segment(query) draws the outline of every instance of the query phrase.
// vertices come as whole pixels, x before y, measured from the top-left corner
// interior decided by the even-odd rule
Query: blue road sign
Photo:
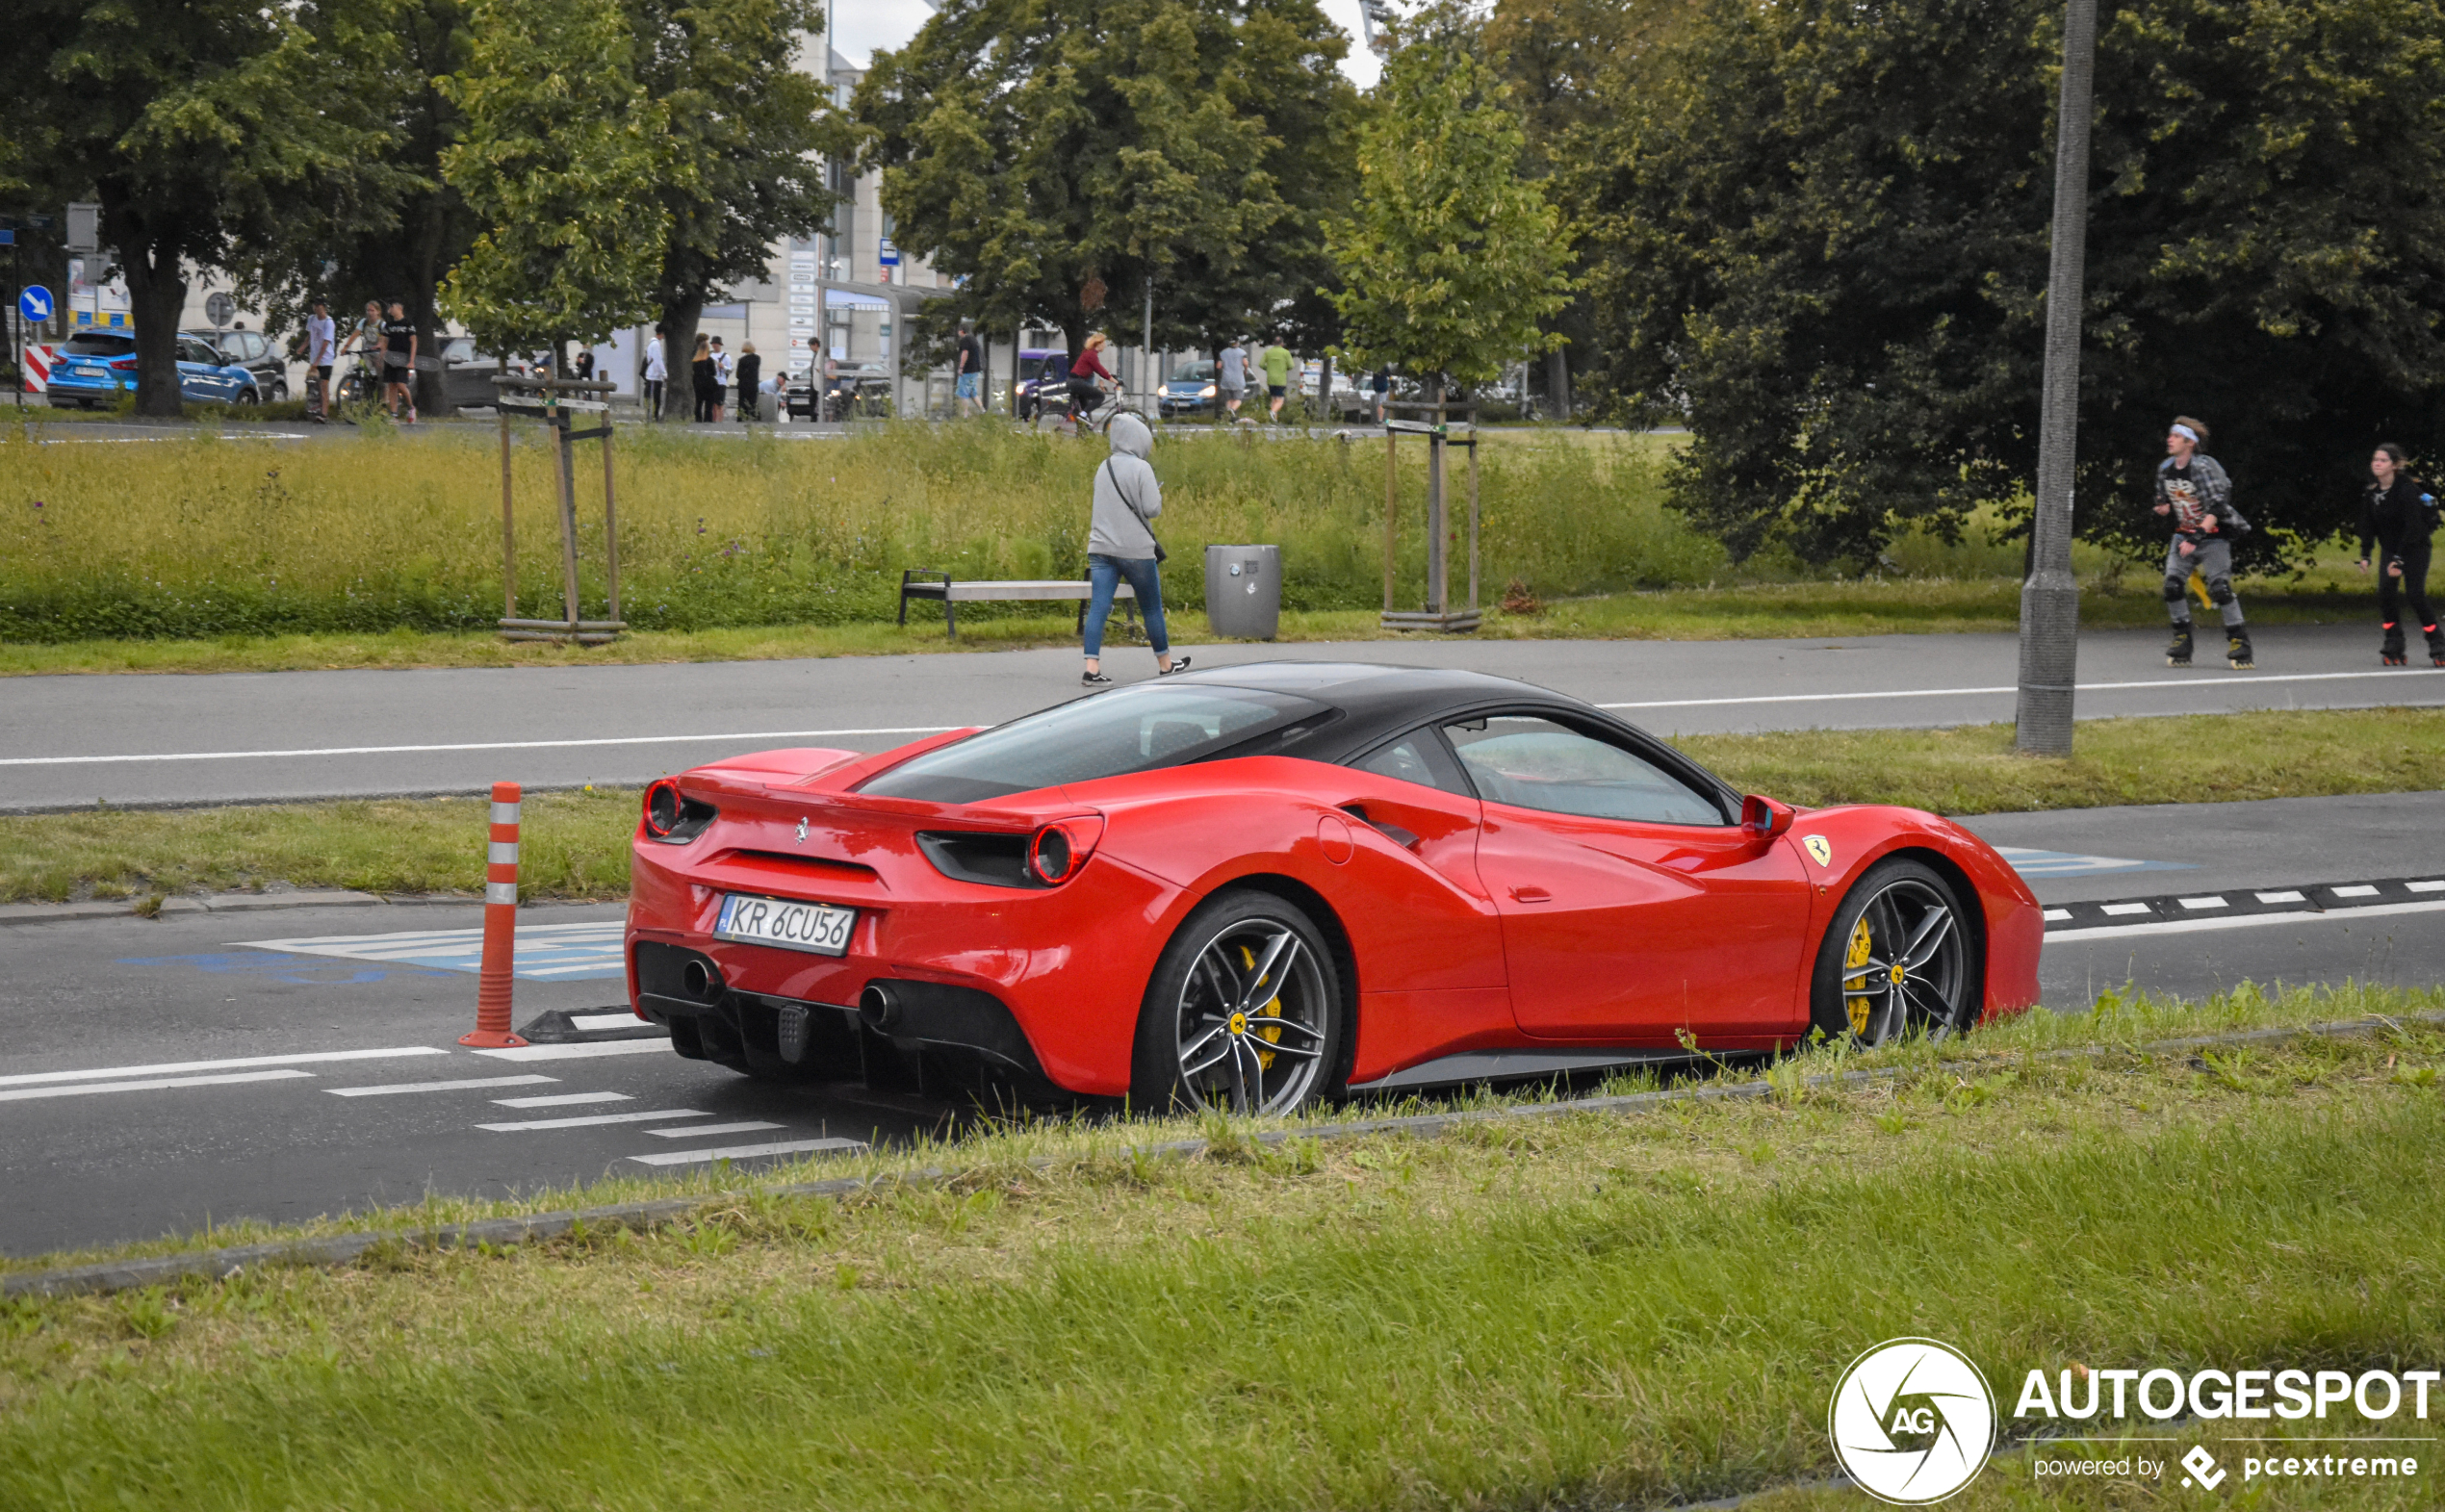
[[[46,288],[38,285],[26,287],[21,293],[18,301],[18,310],[23,319],[31,322],[46,321],[51,319],[54,307],[53,297]]]
[[[13,245],[15,239],[14,229],[5,228],[0,228],[0,245]]]

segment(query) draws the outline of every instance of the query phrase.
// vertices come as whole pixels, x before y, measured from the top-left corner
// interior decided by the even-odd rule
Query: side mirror
[[[1793,821],[1794,811],[1790,807],[1770,798],[1758,795],[1747,795],[1742,801],[1742,827],[1760,840],[1769,839],[1787,832]]]

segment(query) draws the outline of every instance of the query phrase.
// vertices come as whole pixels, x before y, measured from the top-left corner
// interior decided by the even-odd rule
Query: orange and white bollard
[[[485,896],[485,910],[478,992],[478,1022],[476,1031],[460,1038],[459,1044],[481,1048],[506,1048],[528,1043],[512,1032],[512,992],[516,922],[521,787],[515,782],[497,782],[492,788]]]

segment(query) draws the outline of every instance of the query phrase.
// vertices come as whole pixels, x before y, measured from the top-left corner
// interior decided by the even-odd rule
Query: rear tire
[[[1221,893],[1195,911],[1166,946],[1145,991],[1136,1036],[1131,1093],[1134,1107],[1156,1113],[1215,1110],[1263,1116],[1286,1115],[1336,1092],[1350,1019],[1335,960],[1321,931],[1301,909],[1271,893],[1246,889]]]
[[[1823,1035],[1865,1048],[1894,1042],[1916,1030],[1937,1039],[1966,1031],[1978,1023],[1984,1001],[1983,955],[1970,910],[1955,884],[1922,862],[1898,857],[1874,865],[1843,897],[1822,940],[1812,977],[1812,1022]]]

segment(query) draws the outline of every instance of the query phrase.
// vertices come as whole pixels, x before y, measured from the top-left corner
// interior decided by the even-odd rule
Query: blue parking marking
[[[380,966],[327,964],[267,956],[234,953],[195,953],[149,958],[121,958],[116,964],[144,966],[186,965],[213,974],[244,976],[304,986],[346,986],[377,984],[396,976],[439,977],[447,973],[425,969],[398,970]]]
[[[2191,864],[1999,846],[1995,849],[2024,880],[2049,880],[2150,871],[2198,869]]]
[[[480,969],[482,932],[479,928],[237,942],[246,948],[296,955],[330,957],[474,974]],[[624,921],[570,924],[520,924],[515,935],[514,975],[520,979],[549,981],[608,980],[626,976],[623,955]]]

